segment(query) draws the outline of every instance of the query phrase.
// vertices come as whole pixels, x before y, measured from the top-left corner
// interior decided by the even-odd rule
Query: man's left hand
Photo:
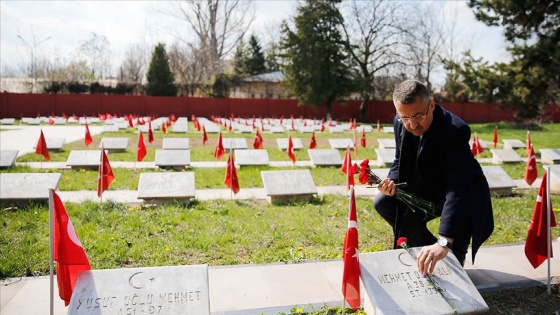
[[[419,271],[424,275],[428,274],[432,274],[438,261],[446,257],[450,249],[446,247],[440,245],[437,243],[432,245],[423,247],[418,254],[417,259],[417,266]]]

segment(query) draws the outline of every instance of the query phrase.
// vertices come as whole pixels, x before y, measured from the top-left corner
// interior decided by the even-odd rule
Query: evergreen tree
[[[348,57],[340,30],[343,23],[343,19],[337,7],[341,0],[306,0],[302,6],[298,7],[298,12],[295,18],[296,31],[292,31],[285,22],[282,26],[282,44],[284,63],[283,70],[286,76],[286,84],[295,93],[300,105],[308,105],[316,107],[325,106],[328,118],[330,117],[332,104],[346,96],[350,93],[352,86],[352,81]]]
[[[150,96],[176,96],[177,88],[174,84],[174,76],[170,69],[168,56],[167,55],[164,44],[160,43],[155,46],[147,74],[147,81],[146,94]]]
[[[255,75],[260,74],[266,72],[265,61],[264,52],[263,54],[262,48],[255,35],[252,35],[249,40],[249,45],[246,58],[245,65],[249,75]]]
[[[234,74],[238,76],[246,76],[248,72],[246,66],[247,53],[246,52],[245,43],[241,40],[237,46],[236,47],[236,51],[235,51],[233,63],[234,67]]]

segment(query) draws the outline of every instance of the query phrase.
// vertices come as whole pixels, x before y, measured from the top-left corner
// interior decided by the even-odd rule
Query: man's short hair
[[[407,80],[398,84],[395,88],[393,94],[393,101],[395,105],[399,102],[399,103],[404,104],[410,104],[414,103],[419,96],[423,97],[427,99],[430,97],[429,91],[424,84],[417,80]]]

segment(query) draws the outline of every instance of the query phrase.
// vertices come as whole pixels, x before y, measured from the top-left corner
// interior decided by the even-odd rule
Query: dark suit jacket
[[[423,198],[443,205],[440,222],[439,234],[453,238],[463,234],[467,227],[466,222],[470,222],[472,227],[472,256],[473,262],[477,251],[483,242],[492,234],[494,226],[492,208],[489,187],[480,165],[471,152],[469,144],[471,133],[470,127],[460,118],[436,104],[433,114],[433,121],[429,129],[421,138],[416,159],[413,137],[395,117],[394,122],[394,128],[396,144],[396,157],[387,176],[397,182],[405,182],[411,178],[414,167],[413,163],[417,163],[418,171],[423,184],[421,191],[417,193]]]

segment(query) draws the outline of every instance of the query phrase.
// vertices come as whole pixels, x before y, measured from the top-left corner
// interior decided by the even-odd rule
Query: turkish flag
[[[253,143],[254,150],[255,149],[263,149],[263,139],[258,129],[257,128],[255,136]]]
[[[98,175],[97,188],[97,194],[100,198],[102,194],[106,189],[107,190],[110,184],[114,178],[114,175],[107,156],[102,146],[101,153],[101,159],[99,167]]]
[[[164,133],[168,132],[167,131],[166,123],[163,123],[162,126],[162,132]]]
[[[288,155],[294,165],[296,163],[296,159],[294,151],[292,138],[290,134],[288,141],[287,155]]]
[[[88,258],[80,241],[77,236],[76,232],[61,200],[54,190],[51,189],[52,195],[51,203],[54,220],[54,237],[53,258],[56,263],[56,269],[58,288],[60,298],[65,301],[65,306],[69,305],[75,283],[79,272],[85,270],[90,270],[91,268]]]
[[[148,137],[149,143],[153,143],[154,139],[153,131],[151,125],[151,120],[150,118],[149,122]]]
[[[223,145],[222,136],[220,131],[217,143],[215,149],[214,153],[214,157],[217,159],[221,159],[225,152]]]
[[[128,115],[128,120],[129,126],[130,128],[134,128],[134,125],[132,120],[133,118],[131,114],[129,117]]]
[[[548,209],[547,200],[547,172],[543,176],[542,181],[534,208],[534,212],[530,223],[525,246],[525,255],[533,267],[536,268],[542,264],[547,258],[547,245],[551,243],[551,239],[548,239],[547,222],[547,210],[550,214],[550,227],[556,227],[556,222],[552,205],[551,203]],[[551,247],[550,257],[553,257],[552,246]]]
[[[363,148],[366,148],[366,139],[365,130],[362,131],[361,139],[360,143]]]
[[[86,120],[85,127],[85,135],[84,142],[86,146],[89,146],[93,141],[92,137],[89,130],[89,127]]]
[[[205,145],[205,144],[208,140],[207,132],[206,131],[204,125],[202,129],[203,131],[203,145]]]
[[[358,227],[356,206],[354,190],[353,187],[350,192],[350,196],[348,220],[348,229],[344,240],[343,257],[343,261],[344,265],[343,269],[342,288],[342,293],[345,299],[353,310],[359,309],[361,303],[360,290],[360,276],[361,276],[359,264]]]
[[[493,139],[493,147],[496,148],[498,140],[498,129],[497,124],[494,128]]]
[[[37,144],[35,153],[38,154],[43,155],[47,161],[50,161],[50,158],[44,135],[42,131],[42,129],[40,135],[40,136]]]
[[[53,123],[54,125],[54,119],[53,118],[49,118],[48,123],[52,125]]]
[[[342,169],[341,167],[342,172],[346,174],[347,176],[347,189],[350,189],[351,186],[355,185],[354,174],[358,171],[358,167],[356,164],[352,165],[352,161],[349,148],[348,146],[343,160]]]
[[[312,132],[312,136],[310,141],[310,145],[309,148],[311,149],[315,149],[317,145],[317,144],[314,132]]]
[[[529,153],[529,151],[532,145],[531,142],[530,136],[530,132],[531,131],[527,130],[526,139],[526,148],[528,155]]]
[[[482,153],[483,152],[483,148],[482,148],[477,136],[476,132],[475,131],[471,147],[471,153],[475,156]]]
[[[234,194],[238,193],[240,189],[234,160],[234,154],[235,153],[231,152],[228,158],[225,177],[224,184],[231,189]]]
[[[528,156],[526,168],[525,173],[525,182],[530,185],[535,181],[538,176],[538,172],[537,167],[535,154],[532,145],[529,151],[529,156]]]
[[[139,137],[137,149],[137,159],[135,159],[139,162],[143,160],[143,158],[147,155],[147,151],[146,147],[144,143],[143,133],[141,132],[140,131]]]

